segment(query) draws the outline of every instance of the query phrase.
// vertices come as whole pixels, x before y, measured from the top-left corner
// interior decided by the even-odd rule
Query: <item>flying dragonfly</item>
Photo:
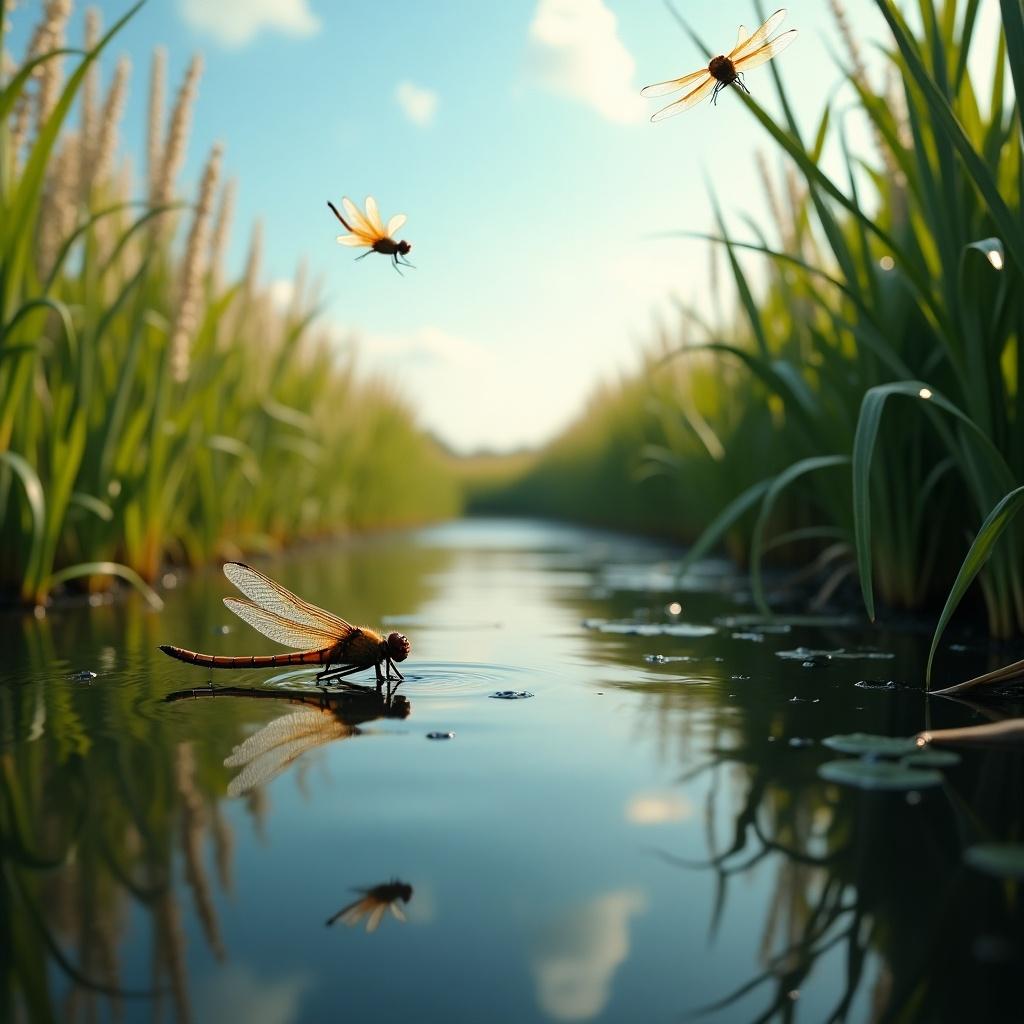
[[[368,251],[356,259],[361,259],[373,252],[384,254],[392,258],[393,265],[400,274],[399,265],[413,267],[405,258],[412,248],[411,244],[405,240],[397,241],[392,237],[407,220],[405,214],[396,214],[384,226],[374,197],[370,196],[365,200],[365,213],[361,212],[351,200],[346,197],[342,199],[342,206],[347,216],[347,221],[329,199],[327,205],[350,234],[337,236],[338,244],[354,247],[368,246]]]
[[[647,86],[640,92],[644,96],[660,96],[687,89],[682,97],[658,111],[651,117],[651,121],[659,121],[688,109],[711,95],[713,103],[717,103],[717,96],[726,86],[735,85],[749,93],[744,81],[745,72],[766,63],[792,43],[798,32],[793,29],[768,39],[786,17],[786,9],[781,9],[772,14],[753,34],[748,34],[742,25],[739,29],[737,43],[729,54],[715,56],[705,68],[679,78]]]
[[[399,682],[404,678],[395,663],[406,660],[411,649],[410,641],[402,633],[392,632],[385,637],[368,627],[357,627],[329,612],[305,601],[271,579],[244,563],[228,561],[223,567],[225,575],[248,599],[223,598],[227,607],[264,635],[286,646],[300,649],[298,653],[242,657],[227,657],[204,654],[169,645],[161,645],[160,651],[183,662],[215,668],[237,669],[283,667],[298,665],[323,665],[316,677],[317,681],[335,680],[372,667],[375,671],[378,688],[395,673]]]
[[[390,910],[393,916],[403,923],[406,919],[399,902],[408,904],[413,894],[412,886],[393,878],[389,883],[385,883],[369,888],[354,890],[361,894],[360,898],[350,903],[331,916],[325,923],[329,927],[339,919],[348,926],[356,926],[366,916],[366,933],[373,933],[380,923],[386,911]]]

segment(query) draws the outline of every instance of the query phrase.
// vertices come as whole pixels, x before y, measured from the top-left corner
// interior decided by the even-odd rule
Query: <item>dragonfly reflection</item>
[[[240,743],[224,761],[225,767],[241,769],[227,786],[227,796],[238,797],[268,783],[306,752],[329,743],[360,735],[362,724],[381,718],[405,719],[411,712],[411,704],[402,696],[369,689],[331,694],[235,687],[201,688],[173,692],[164,698],[166,702],[215,697],[282,700],[300,707],[296,711],[273,720]]]
[[[412,886],[393,878],[391,881],[368,888],[359,888],[354,891],[361,894],[359,898],[344,906],[324,922],[329,927],[339,920],[351,927],[357,926],[365,917],[367,933],[374,933],[388,909],[398,921],[405,922],[406,918],[400,903],[408,904],[413,894]]]

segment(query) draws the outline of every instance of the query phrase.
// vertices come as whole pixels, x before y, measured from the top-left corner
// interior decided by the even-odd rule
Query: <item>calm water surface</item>
[[[216,570],[179,581],[159,615],[135,601],[0,620],[4,666],[0,695],[0,961],[4,982],[0,1017],[28,1021],[549,1021],[680,1021],[700,1010],[704,1021],[1020,1021],[1023,917],[1021,888],[965,866],[962,850],[970,843],[1021,838],[1022,755],[1012,749],[968,751],[936,789],[874,794],[821,781],[818,766],[839,756],[819,743],[834,733],[912,734],[921,728],[985,721],[976,707],[921,697],[919,681],[927,637],[843,626],[750,625],[739,582],[714,563],[678,584],[671,569],[678,553],[653,543],[551,524],[475,521],[296,553],[260,566],[300,594],[357,622],[394,625],[414,642],[400,701],[339,697],[322,710],[309,673],[217,673],[215,682],[307,695],[312,704],[223,696],[165,702],[168,693],[207,685],[211,674],[164,658],[159,642],[230,655],[276,650],[220,604],[231,587]],[[979,649],[945,652],[943,672],[956,679],[985,669],[991,656]],[[391,884],[397,914],[353,906],[363,889]],[[851,656],[778,656],[802,647]],[[532,699],[494,700],[497,691],[530,692]]]

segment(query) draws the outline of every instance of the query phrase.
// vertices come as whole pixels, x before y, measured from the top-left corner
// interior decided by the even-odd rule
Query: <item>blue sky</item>
[[[326,313],[343,344],[357,344],[361,366],[384,373],[411,397],[423,423],[458,450],[537,443],[569,422],[597,382],[633,366],[658,314],[668,315],[672,293],[704,303],[707,294],[706,245],[651,240],[655,232],[711,226],[704,175],[711,176],[726,211],[764,216],[764,201],[751,156],[769,143],[732,94],[653,126],[646,118],[662,104],[638,97],[639,87],[698,68],[701,57],[658,0],[512,0],[484,4],[461,0],[150,0],[113,46],[133,59],[132,91],[122,131],[123,146],[142,167],[149,60],[155,44],[167,45],[172,95],[194,50],[206,58],[182,186],[189,191],[214,140],[225,143],[225,170],[240,179],[231,260],[241,267],[249,225],[259,216],[265,225],[265,274],[271,280],[289,280],[303,255],[325,283]],[[840,78],[830,53],[842,50],[825,0],[792,0],[786,24],[802,34],[778,61],[807,126]],[[324,201],[375,195],[385,217],[403,211],[415,269],[399,278],[381,257],[352,262],[353,252],[334,244],[338,229]],[[758,21],[749,0],[677,3],[710,46],[729,49],[739,24]],[[881,22],[870,0],[847,0],[849,18],[866,43],[881,36]],[[39,13],[41,0],[21,0],[13,15],[15,55]],[[772,104],[769,69],[758,69],[747,82],[761,100]],[[128,4],[101,0],[104,23],[109,25]],[[82,8],[78,8],[71,35],[80,39]]]

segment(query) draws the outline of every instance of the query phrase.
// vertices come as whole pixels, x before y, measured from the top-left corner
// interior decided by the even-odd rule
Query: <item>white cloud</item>
[[[181,8],[185,21],[194,28],[209,33],[226,46],[243,46],[262,30],[266,29],[294,36],[309,36],[320,30],[320,21],[311,11],[306,0],[181,0]]]
[[[275,308],[282,312],[287,311],[291,306],[295,293],[295,285],[293,280],[287,279],[275,279],[269,285],[270,298]]]
[[[608,1001],[611,983],[615,971],[628,955],[630,946],[629,927],[630,918],[646,909],[647,901],[642,893],[632,890],[609,892],[573,909],[548,928],[535,953],[533,966],[538,1000],[545,1013],[559,1021],[585,1020],[600,1014]]]
[[[295,973],[271,980],[264,972],[257,976],[248,966],[230,964],[223,967],[198,987],[198,1018],[206,1020],[232,1020],[245,1021],[249,1024],[289,1024],[300,1019],[299,1010],[304,993],[310,989],[312,979],[307,973]]]
[[[626,808],[626,817],[629,822],[638,825],[654,825],[687,820],[693,816],[693,806],[685,796],[670,793],[664,794],[650,793],[648,794],[635,794],[628,802]]]
[[[431,90],[414,84],[408,81],[401,81],[395,88],[395,98],[407,118],[415,124],[423,126],[430,124],[433,120],[438,106],[438,94]]]
[[[601,0],[538,0],[536,11],[529,29],[536,68],[542,80],[553,90],[581,100],[610,121],[624,123],[640,122],[646,117],[646,108],[633,81],[636,63],[618,36],[616,17]]]

